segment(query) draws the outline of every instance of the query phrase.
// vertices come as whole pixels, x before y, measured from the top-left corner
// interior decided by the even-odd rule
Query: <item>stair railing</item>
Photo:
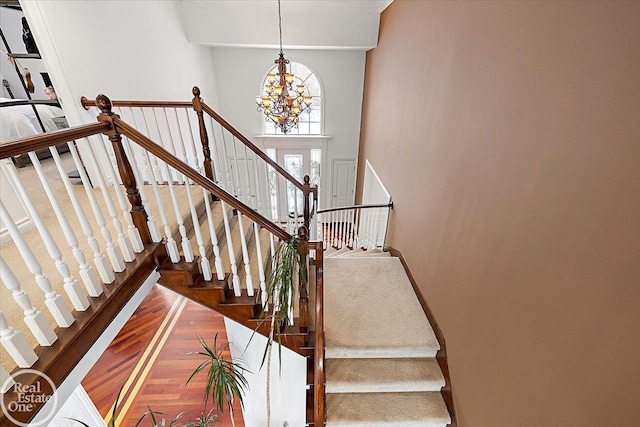
[[[151,242],[142,219],[145,213],[119,209],[125,191],[118,185],[109,185],[100,171],[92,176],[99,187],[94,189],[83,166],[95,167],[97,163],[90,138],[100,140],[103,132],[111,130],[109,123],[95,123],[0,143],[0,172],[6,184],[0,203],[0,216],[10,240],[3,245],[0,260],[0,279],[17,306],[11,309],[8,299],[2,301],[6,311],[0,312],[0,343],[15,364],[0,367],[2,374],[21,368],[31,368],[47,374],[55,384],[60,384],[133,294],[155,268],[154,256],[158,245]],[[12,157],[27,153],[32,165],[18,170],[13,166]],[[15,217],[17,210],[11,204],[22,206],[36,228],[30,230],[20,218]],[[73,185],[67,173],[72,168],[77,168],[82,185]],[[18,422],[27,422],[40,407],[36,404],[33,412],[16,415]],[[35,152],[49,148],[52,160],[41,160]],[[66,142],[70,153],[61,155],[56,147]],[[76,144],[86,144],[81,161]],[[8,400],[12,399],[13,390],[2,390]],[[38,378],[20,377],[25,384]],[[16,201],[9,202],[9,193],[14,194]],[[124,270],[135,266],[135,273]],[[0,425],[6,421],[0,413]]]
[[[332,247],[336,249],[347,247],[351,249],[360,248],[368,250],[376,248],[383,248],[385,244],[389,215],[394,203],[385,204],[356,205],[318,210],[314,226],[314,230],[317,235],[324,243],[324,249]]]
[[[15,189],[34,222],[53,265],[35,255],[33,233],[27,235],[2,205],[2,219],[11,236],[19,258],[2,260],[2,281],[24,314],[23,320],[39,345],[52,346],[61,335],[68,339],[83,330],[63,331],[78,321],[83,325],[92,325],[103,307],[114,317],[118,306],[134,292],[163,256],[159,250],[161,240],[171,263],[198,261],[199,271],[205,280],[226,281],[225,271],[231,271],[235,295],[241,295],[240,273],[235,264],[238,258],[244,263],[244,287],[248,296],[254,296],[249,249],[252,230],[257,257],[257,274],[263,296],[266,292],[266,279],[272,264],[265,260],[276,248],[279,240],[288,240],[292,236],[272,214],[273,189],[262,179],[277,176],[271,182],[283,181],[282,188],[291,188],[296,211],[302,209],[301,222],[296,217],[295,230],[305,243],[299,248],[308,257],[308,232],[317,194],[308,177],[301,183],[247,140],[202,102],[194,115],[186,114],[200,99],[195,87],[193,103],[118,101],[117,112],[129,117],[134,126],[115,113],[109,99],[101,95],[97,101],[84,100],[85,106],[97,105],[101,111],[98,122],[0,144],[0,168]],[[0,312],[0,332],[2,343],[19,367],[33,367],[45,372],[56,362],[57,384],[73,366],[73,359],[65,360],[63,370],[56,354],[44,352],[45,358],[35,354],[18,329],[19,320]],[[31,183],[25,183],[9,159],[28,152],[43,192],[33,193]],[[19,269],[26,269],[42,292],[50,314],[44,316],[30,301],[35,298],[32,291],[26,292],[18,277],[26,277]],[[302,280],[296,309],[302,330],[308,328],[308,297]],[[51,165],[44,169],[34,152],[49,147],[59,178],[51,177]],[[83,186],[73,186],[66,172],[72,160]],[[215,216],[223,216],[225,239],[219,244],[214,223]],[[66,196],[56,193],[49,183],[52,178],[62,180]],[[51,232],[51,216],[44,213],[50,210],[55,214],[55,227],[60,226],[62,238]],[[71,155],[60,156],[55,146],[67,142]],[[35,205],[31,197],[47,197],[50,208]],[[206,211],[208,236],[200,230],[201,211]],[[232,233],[239,229],[241,251],[235,251]],[[75,215],[70,217],[64,213],[64,205],[71,205]],[[65,262],[70,256],[77,260],[77,270]],[[86,145],[81,158],[75,143]],[[224,246],[230,252],[227,260],[221,259]],[[85,253],[93,253],[93,265],[89,265]],[[81,230],[87,242],[81,242],[76,233]],[[60,274],[60,285],[48,278]],[[213,205],[208,202],[214,195],[221,203]],[[95,235],[99,232],[103,239],[102,248]],[[60,292],[65,293],[72,306],[67,305]],[[201,186],[201,196],[193,190],[193,186]],[[175,223],[169,219],[171,209],[176,216]],[[110,292],[104,293],[104,284],[110,284]],[[208,144],[208,133],[214,137],[213,144]],[[203,146],[201,151],[195,144],[199,138]],[[110,322],[100,318],[101,326]],[[101,328],[96,327],[94,333],[98,336]],[[161,145],[153,142],[153,133]],[[303,203],[298,206],[301,194]]]

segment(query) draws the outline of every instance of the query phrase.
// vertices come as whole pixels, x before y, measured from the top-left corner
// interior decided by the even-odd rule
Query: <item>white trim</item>
[[[365,204],[374,203],[378,203],[378,201],[369,201],[364,199],[367,193],[366,191],[368,182],[367,177],[367,172],[371,173],[377,182],[377,183],[384,192],[388,198],[387,202],[391,202],[392,199],[390,194],[378,176],[368,159],[365,159],[365,171],[363,179],[363,198],[362,203]]]

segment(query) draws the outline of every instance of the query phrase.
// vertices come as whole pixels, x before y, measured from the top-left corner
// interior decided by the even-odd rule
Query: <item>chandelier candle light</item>
[[[282,46],[282,32],[280,0],[278,0],[279,33],[280,37],[280,51],[279,56],[274,62],[277,66],[277,73],[270,73],[267,75],[266,82],[262,96],[256,97],[256,102],[258,106],[257,111],[265,113],[265,120],[274,122],[281,131],[286,134],[293,128],[297,128],[300,114],[304,112],[310,112],[312,99],[303,83],[294,86],[294,75],[286,70],[290,61],[284,57]]]

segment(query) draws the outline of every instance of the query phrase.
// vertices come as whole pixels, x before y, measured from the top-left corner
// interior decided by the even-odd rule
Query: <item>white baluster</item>
[[[116,208],[110,194],[102,171],[99,167],[94,154],[90,148],[88,155],[84,156],[84,160],[89,162],[89,166],[96,171],[96,175],[100,189],[106,204],[109,215],[116,230],[118,238],[118,243],[123,257],[126,262],[132,262],[135,258],[135,256],[130,238],[124,234],[124,229],[118,217]],[[117,271],[123,271],[114,268]]]
[[[12,293],[13,298],[23,311],[25,324],[28,326],[33,335],[41,346],[50,346],[57,340],[57,336],[45,317],[43,313],[35,309],[32,304],[29,297],[21,287],[19,281],[1,256],[0,257],[0,278],[4,284]]]
[[[0,393],[6,393],[14,386],[15,382],[8,372],[7,371],[1,364],[0,366]]]
[[[225,176],[226,174],[226,183],[224,189],[231,194],[235,194],[232,176],[231,174],[231,170],[226,141],[225,134],[225,129],[220,125],[222,140],[222,148],[224,160],[224,164],[226,171]]]
[[[257,207],[257,211],[261,213],[262,215],[267,216],[266,213],[264,202],[263,202],[260,189],[261,189],[260,184],[258,177],[259,176],[258,171],[258,161],[259,157],[254,154],[254,159],[253,163],[254,167],[254,181]]]
[[[356,211],[357,210],[354,209],[350,210],[349,219],[350,223],[349,242],[349,246],[354,249],[355,249],[354,243],[355,237],[355,219]]]
[[[205,201],[205,205],[207,216],[208,226],[210,231],[210,235],[213,247],[215,268],[216,272],[216,276],[218,280],[224,280],[224,270],[222,262],[220,255],[219,243],[217,238],[216,231],[214,224],[212,212],[210,203],[208,202],[210,199],[210,193],[203,188],[203,196]]]
[[[343,230],[344,224],[344,211],[340,210],[342,211],[337,211],[337,222],[338,220],[337,227],[337,235],[338,245],[340,249],[344,247],[344,234],[343,236],[344,228]]]
[[[190,139],[192,154],[191,156],[192,160],[191,164],[203,174],[203,172],[199,166],[200,162],[199,160],[198,153],[202,148],[198,149],[195,142],[193,128],[188,114],[186,110],[185,111],[186,119],[189,131],[188,132]],[[176,108],[174,108],[174,111],[178,127],[178,131],[182,143],[185,148],[184,152],[186,153],[186,146],[184,142],[182,131],[182,127],[181,127]],[[185,163],[188,163],[186,154],[185,155]],[[211,153],[212,160],[213,162],[213,153]]]
[[[339,220],[338,227],[339,245],[341,249],[342,248],[344,247],[344,211],[338,211],[338,222]]]
[[[221,201],[223,216],[224,225],[230,264],[232,276],[232,280],[234,291],[235,296],[241,296],[241,291],[240,284],[233,245],[229,222],[228,214],[228,210],[227,206],[225,202]]]
[[[360,247],[360,228],[362,211],[361,209],[357,209],[355,213],[355,222],[354,220],[355,225],[354,238],[354,248],[356,248]]]
[[[300,220],[299,216],[298,195],[298,188],[292,184],[290,184],[293,190],[294,196],[294,229],[291,234],[297,234],[297,231],[300,225],[299,224]]]
[[[174,211],[181,236],[181,245],[186,262],[192,262],[194,259],[193,253],[190,242],[187,236],[186,227],[185,227],[181,209],[176,196],[171,175],[167,166],[163,161],[158,161],[165,175],[169,177],[168,181],[167,181],[170,194]],[[194,227],[194,229],[197,225],[197,221]]]
[[[210,264],[208,260],[200,227],[199,220],[196,209],[191,192],[188,178],[185,176],[185,189],[187,193],[191,214],[192,221],[194,225],[195,234],[200,256],[201,271],[205,280],[208,281],[212,279],[212,274]],[[208,201],[205,197],[204,203],[208,205]]]
[[[372,213],[374,218],[374,225],[373,238],[372,245],[371,249],[374,249],[378,247],[378,239],[380,220],[380,208],[374,208]]]
[[[171,261],[176,264],[180,258],[177,246],[177,244],[172,235],[172,230],[169,224],[165,209],[160,194],[157,182],[156,181],[155,175],[152,171],[149,175],[161,219],[165,233],[166,238],[165,243],[166,248]],[[147,166],[151,171],[151,159],[149,153],[141,148],[140,148],[143,152],[143,161],[146,161]]]
[[[160,242],[162,239],[158,228],[155,222],[155,218],[153,214],[153,210],[149,202],[143,179],[141,175],[129,140],[125,137],[123,140],[123,146],[129,158],[133,161],[132,166],[133,173],[135,178],[141,199],[143,205],[147,214],[147,223],[150,233],[153,242]]]
[[[249,199],[249,203],[245,202],[246,204],[250,205],[252,209],[256,210],[256,202],[254,194],[251,189],[251,184],[249,166],[249,162],[247,146],[243,144],[244,148],[245,169],[246,189],[246,194]]]
[[[336,230],[337,226],[336,211],[332,211],[331,214],[331,236],[332,246],[338,249],[338,245],[336,237],[337,235]]]
[[[224,271],[220,254],[219,245],[214,224],[210,201],[211,199],[211,194],[204,188],[202,188],[204,204],[206,211],[208,225],[210,233],[211,242],[213,246],[215,268],[217,280],[224,280]],[[197,151],[196,145],[193,136],[193,130],[187,115],[187,121],[189,125],[189,133],[193,154],[192,158],[197,170],[204,176],[204,171],[203,166],[200,162],[198,156],[196,155]],[[176,110],[175,114],[178,125],[179,134],[182,136],[182,130],[180,126],[180,122]],[[184,156],[186,161],[186,153]]]
[[[124,192],[118,180],[119,174],[111,162],[106,162],[109,168],[109,172],[113,177],[112,181],[118,203],[127,226],[127,233],[132,249],[137,253],[144,251],[144,246],[139,231],[134,225],[130,211],[130,207],[124,194]],[[107,140],[103,140],[104,143],[95,145],[98,150],[103,149],[105,155],[106,153],[105,144],[111,144]]]
[[[239,168],[238,157],[237,153],[236,140],[235,136],[232,136],[233,146],[235,168],[235,190],[234,195],[240,200],[246,203],[243,195],[242,194],[242,187],[240,179]]]
[[[81,161],[76,148],[73,142],[69,142],[68,146],[79,174],[96,221],[99,226],[106,245],[106,251],[112,267],[115,272],[122,272],[126,267],[122,252],[113,241],[111,234],[106,225],[106,221],[99,205],[93,192],[91,183]],[[103,277],[104,283],[112,283],[116,277],[111,274]],[[109,268],[104,267],[107,272]]]
[[[214,123],[215,123],[211,117],[208,116],[210,125],[208,130],[211,136],[212,146],[210,143],[211,152],[211,156],[213,164],[214,172],[214,176],[216,180],[216,184],[225,189],[224,179],[225,173],[223,169],[223,163],[220,162],[221,155],[217,136],[215,130],[216,128]]]
[[[249,256],[244,228],[243,217],[240,211],[237,212],[237,217],[240,236],[243,259],[244,266],[245,272],[245,283],[248,295],[253,297],[254,292],[251,273],[249,260]]]
[[[0,342],[19,367],[24,368],[30,367],[39,359],[33,350],[28,344],[24,338],[21,332],[17,331],[10,327],[2,311],[0,311]]]
[[[78,199],[74,189],[63,167],[58,151],[55,147],[50,147],[50,151],[71,202],[82,229],[87,239],[88,245],[92,249],[94,257],[94,264],[96,267],[103,283],[112,283],[115,279],[112,268],[108,263],[101,251],[98,243],[93,234],[93,230],[90,223],[87,218],[83,208]],[[97,295],[89,294],[93,296],[99,296],[102,292],[102,288],[98,286],[100,289]],[[81,277],[82,275],[82,267],[81,269]]]
[[[255,239],[256,249],[256,254],[258,262],[259,286],[260,286],[262,302],[266,299],[267,292],[266,285],[266,279],[264,269],[263,261],[261,244],[260,239],[260,229],[259,225],[255,222],[253,222]]]
[[[85,311],[90,305],[88,299],[76,279],[72,277],[67,264],[63,259],[59,248],[37,210],[21,181],[12,163],[5,163],[3,170],[12,180],[25,205],[30,216],[40,235],[51,258],[54,260],[56,268],[64,280],[64,288],[74,307],[78,311]]]
[[[179,146],[176,146],[171,129],[168,121],[168,117],[165,108],[160,109],[164,112],[165,121],[166,127],[167,125],[168,136],[171,142],[170,146],[168,147],[164,144],[164,140],[159,123],[157,116],[157,108],[151,108],[158,131],[160,139],[161,145],[177,157],[180,152],[185,152],[182,135],[180,133],[180,142]],[[187,178],[177,171],[173,171],[175,174],[178,184],[182,185]],[[188,163],[185,158],[185,163],[189,164]]]
[[[60,205],[49,183],[38,158],[34,152],[30,152],[29,157],[40,180],[46,195],[55,213],[66,240],[72,250],[73,255],[79,266],[79,270],[80,276],[89,295],[93,297],[97,297],[101,295],[103,291],[95,272],[89,265],[86,260],[84,253],[80,248],[77,237],[60,206]],[[65,172],[61,176],[67,177]]]
[[[207,257],[206,251],[200,227],[198,215],[192,195],[188,177],[184,177],[185,190],[187,194],[193,226],[200,256],[201,271],[205,281],[210,281],[212,278],[212,273],[209,261]],[[181,127],[178,125],[179,137],[179,143],[176,144],[171,133],[169,135],[173,146],[176,147],[176,155],[181,157],[184,162],[188,163]],[[208,204],[209,200],[206,194],[204,194],[204,204]],[[165,117],[168,123],[168,118],[165,111]],[[178,173],[178,177],[182,177],[182,174]]]

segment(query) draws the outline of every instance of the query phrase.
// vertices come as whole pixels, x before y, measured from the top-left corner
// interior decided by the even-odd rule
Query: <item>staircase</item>
[[[338,250],[328,249],[324,264],[325,290],[326,380],[326,427],[385,426],[411,427],[415,426],[444,427],[451,423],[451,418],[441,392],[446,383],[436,358],[440,346],[414,291],[400,260],[381,250],[354,250],[344,247]]]
[[[450,395],[442,337],[433,330],[422,309],[400,259],[382,251],[391,204],[356,206],[316,211],[317,187],[311,187],[308,176],[300,183],[205,104],[194,87],[192,102],[111,101],[102,94],[94,101],[83,100],[84,106],[98,106],[101,112],[96,123],[3,144],[0,161],[31,150],[46,148],[61,142],[82,140],[86,147],[93,146],[82,160],[100,169],[92,151],[113,160],[105,165],[105,176],[97,172],[99,188],[92,188],[74,144],[69,144],[75,164],[82,176],[82,191],[74,189],[60,166],[58,172],[65,185],[48,189],[47,196],[55,214],[46,205],[31,212],[39,230],[24,234],[15,226],[9,231],[19,251],[2,261],[2,280],[19,308],[8,321],[0,310],[1,341],[19,368],[31,367],[49,375],[58,386],[155,269],[161,274],[157,282],[262,334],[269,335],[263,311],[272,255],[280,243],[299,233],[298,253],[309,261],[309,277],[299,274],[299,285],[291,298],[294,321],[280,332],[282,344],[308,359],[307,416],[308,426],[455,426]],[[273,218],[274,207],[280,179],[305,207],[285,225]],[[23,199],[41,198],[37,188],[31,190],[32,177],[25,177],[26,187],[9,162],[0,168],[13,177]],[[48,318],[24,296],[29,294],[47,298]],[[86,292],[63,260],[76,257]],[[21,331],[12,328],[24,320],[35,340],[26,342]],[[93,273],[83,253],[92,254],[99,276]],[[38,237],[44,240],[48,254],[29,250],[39,244]],[[39,177],[43,187],[57,179],[45,174]],[[51,283],[46,276],[62,275],[65,280]],[[40,407],[21,415],[26,423]],[[65,187],[70,202],[57,200]],[[2,205],[3,222],[14,224]],[[309,232],[317,233],[318,242],[308,242]],[[198,127],[189,116],[192,107],[196,112]],[[9,376],[0,363],[0,379]],[[79,240],[74,230],[81,230],[85,236]],[[62,293],[73,302],[71,311]],[[269,185],[259,183],[258,178],[269,180]],[[0,415],[0,426],[9,422]],[[100,246],[94,235],[102,236]]]

